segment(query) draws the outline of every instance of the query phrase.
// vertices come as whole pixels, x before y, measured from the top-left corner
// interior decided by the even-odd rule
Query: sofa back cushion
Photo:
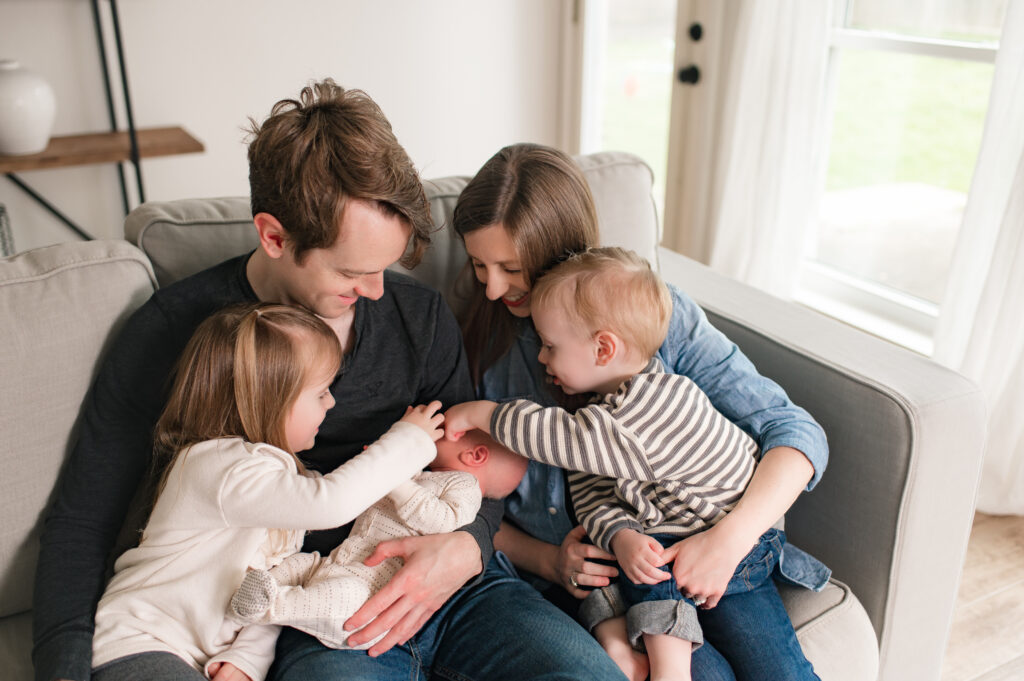
[[[74,440],[81,405],[106,346],[125,319],[155,291],[155,281],[145,256],[130,244],[119,240],[69,243],[37,249],[0,260],[0,344],[0,374],[5,385],[0,394],[0,471],[0,496],[4,516],[0,531],[0,618],[30,609],[42,516],[62,464]]]
[[[125,237],[143,250],[150,259],[159,284],[163,286],[256,247],[257,240],[247,197],[231,197],[146,203],[135,210],[126,219]],[[653,175],[644,162],[634,155],[622,152],[603,152],[576,157],[594,195],[603,244],[631,247],[657,267],[657,248],[660,236],[651,190]],[[432,237],[432,244],[412,276],[440,290],[451,301],[452,286],[466,259],[462,243],[450,228],[451,216],[458,196],[468,181],[468,177],[449,177],[424,182],[437,231]],[[394,269],[405,270],[399,264]]]

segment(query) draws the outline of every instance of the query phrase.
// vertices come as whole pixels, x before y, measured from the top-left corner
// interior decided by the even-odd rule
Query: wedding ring
[[[703,605],[706,601],[706,598],[703,596],[692,597],[695,606],[699,606]]]
[[[578,589],[581,587],[580,586],[576,579],[576,573],[571,573],[569,579],[570,582],[574,588]]]

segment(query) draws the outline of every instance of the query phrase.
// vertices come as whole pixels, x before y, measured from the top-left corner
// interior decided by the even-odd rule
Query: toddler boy
[[[627,675],[635,667],[634,650],[648,652],[652,679],[689,678],[690,654],[703,640],[694,601],[679,592],[668,566],[674,556],[672,545],[715,524],[736,506],[753,474],[758,453],[756,442],[714,408],[704,393],[686,376],[666,373],[654,355],[664,340],[672,308],[668,289],[643,258],[619,248],[595,248],[568,258],[539,279],[532,289],[532,317],[542,345],[539,357],[551,380],[568,394],[596,393],[594,400],[574,413],[521,400],[501,404],[485,401],[467,402],[450,408],[445,415],[446,438],[458,439],[463,431],[478,427],[523,456],[567,469],[576,515],[594,543],[615,555],[626,580],[590,594],[581,608],[581,618]],[[738,568],[726,594],[755,588],[768,578],[781,548],[782,534],[771,529]]]

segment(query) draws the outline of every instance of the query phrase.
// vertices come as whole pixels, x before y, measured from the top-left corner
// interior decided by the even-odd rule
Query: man
[[[328,80],[303,89],[298,100],[278,101],[265,123],[254,126],[249,151],[251,197],[259,248],[156,292],[129,320],[108,354],[86,403],[79,440],[64,471],[42,536],[34,605],[34,658],[37,680],[90,678],[92,617],[104,586],[106,561],[135,498],[147,503],[144,481],[150,458],[152,429],[163,406],[170,369],[197,325],[211,312],[232,303],[260,300],[301,305],[321,316],[339,336],[346,359],[331,389],[337,404],[322,424],[315,447],[304,455],[310,468],[327,472],[353,456],[401,416],[407,405],[439,400],[447,406],[473,397],[458,327],[438,292],[384,269],[395,261],[414,266],[429,240],[430,212],[419,178],[378,106],[361,91],[346,91]],[[409,678],[415,665],[444,678],[503,678],[513,668],[518,679],[554,672],[550,679],[618,678],[616,668],[582,631],[493,560],[492,538],[501,519],[501,503],[490,501],[473,523],[453,533],[383,542],[368,563],[400,555],[406,565],[348,621],[353,646],[391,631],[368,651],[335,651],[296,630],[283,631],[271,679]],[[348,527],[310,535],[304,549],[328,554],[349,532]],[[146,668],[146,678],[188,678],[189,667],[182,669]],[[216,678],[227,678],[238,670],[225,664]],[[143,518],[133,517],[127,529],[140,528]]]

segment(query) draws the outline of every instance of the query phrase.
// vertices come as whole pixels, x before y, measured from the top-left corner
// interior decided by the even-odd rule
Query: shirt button
[[[550,515],[557,515],[558,512],[556,508],[552,506],[548,508],[548,511]]]

